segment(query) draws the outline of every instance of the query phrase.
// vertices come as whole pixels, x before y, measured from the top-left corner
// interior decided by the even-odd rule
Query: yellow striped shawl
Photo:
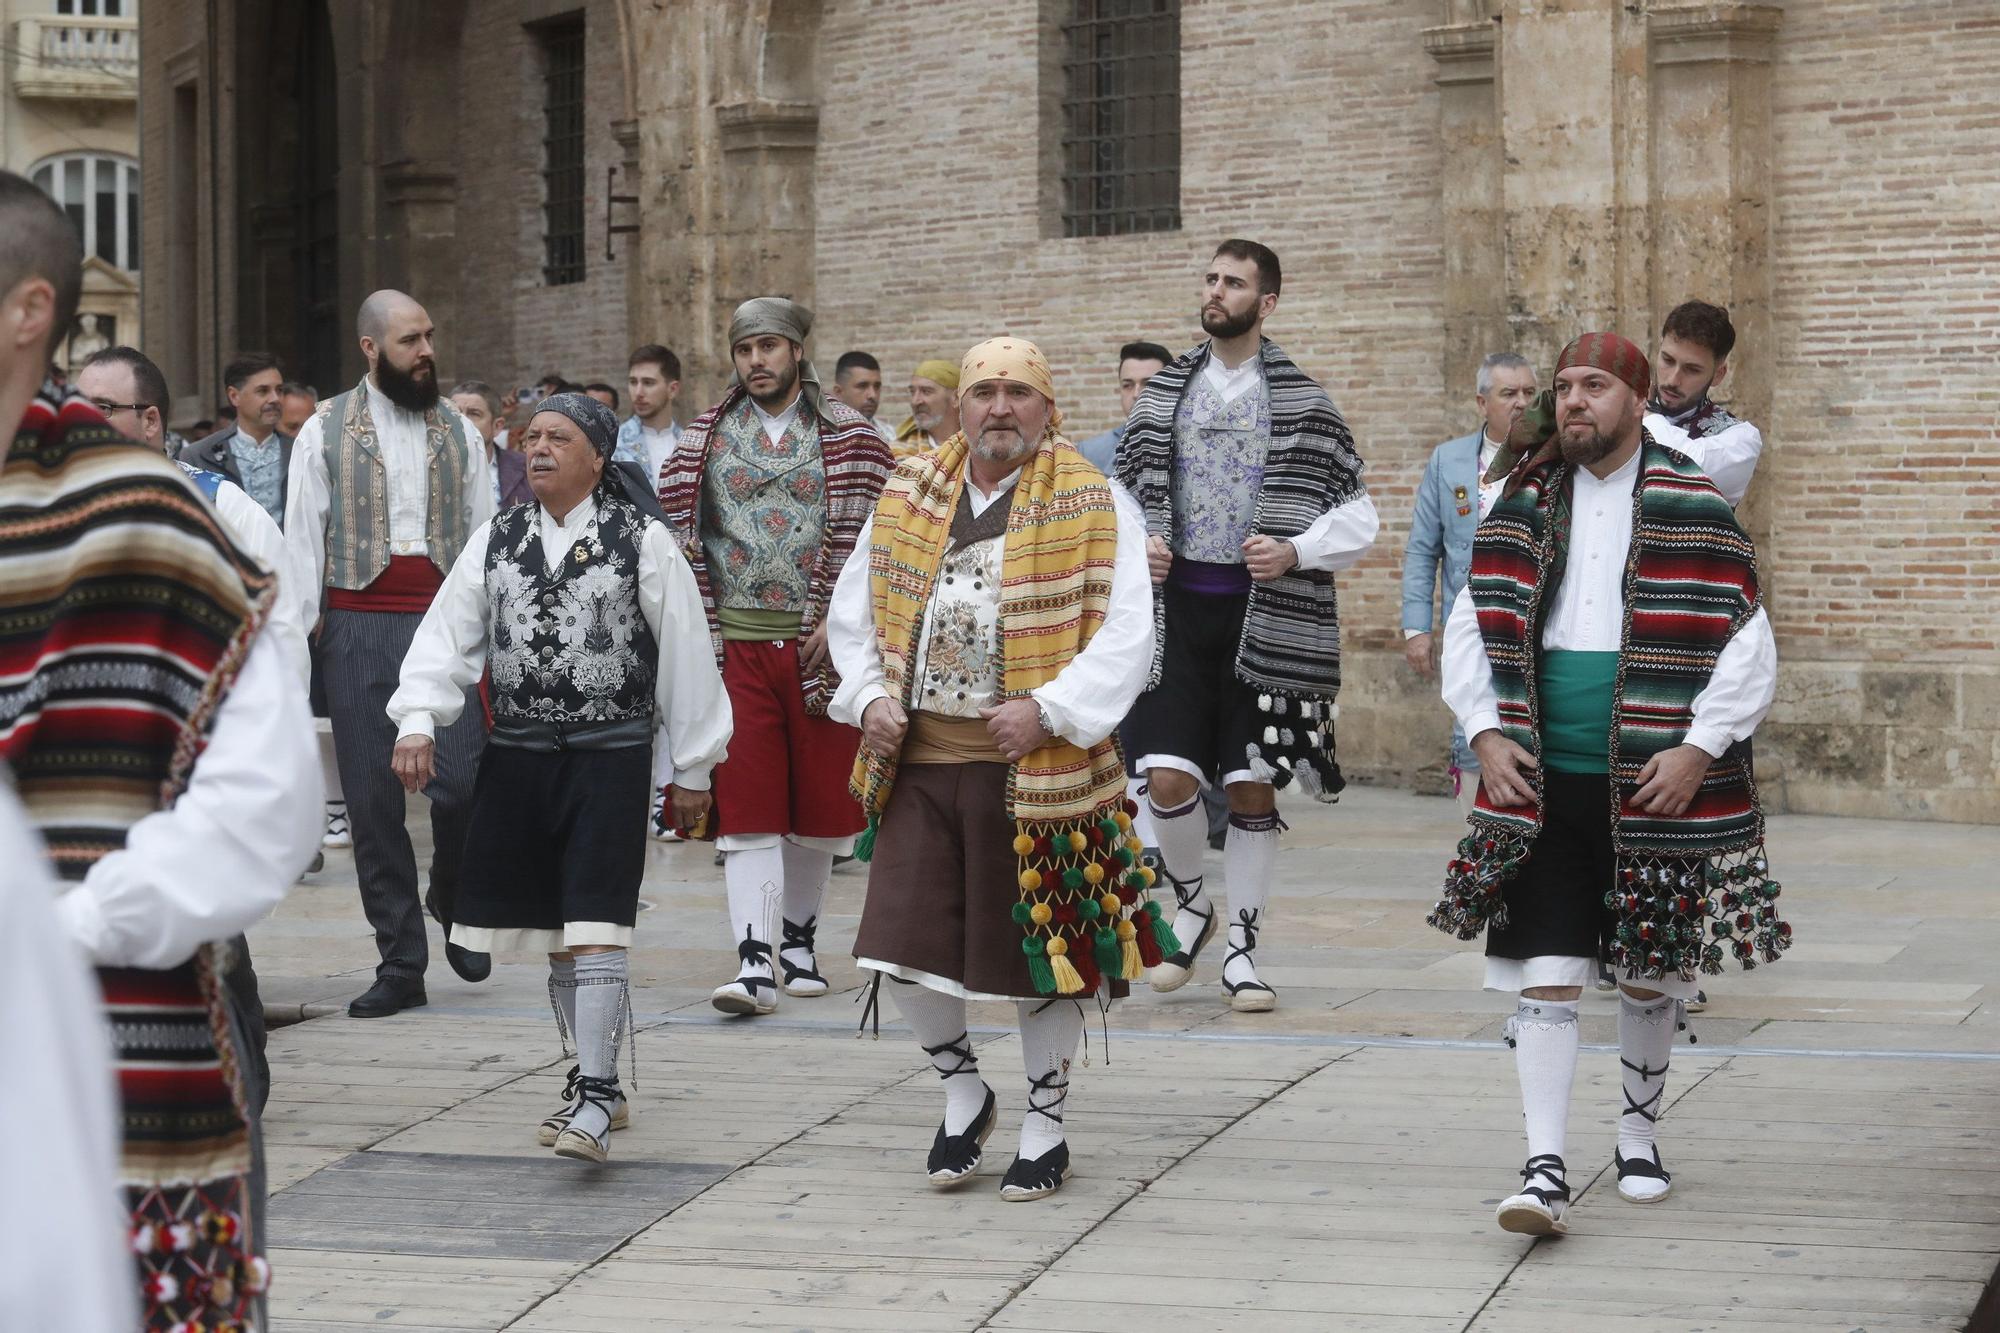
[[[1139,965],[1131,919],[1146,877],[1124,798],[1124,765],[1115,738],[1107,737],[1086,749],[1057,736],[1010,767],[1008,792],[1023,896],[1015,918],[1026,930],[1031,973],[1044,993],[1074,994],[1112,957],[1119,961],[1111,976],[1136,977]],[[1003,554],[999,617],[1002,698],[1018,699],[1051,680],[1090,642],[1108,613],[1117,544],[1117,518],[1108,483],[1068,440],[1050,431],[1024,466],[1011,503]],[[869,558],[874,619],[887,690],[907,708],[911,703],[919,638],[965,480],[968,443],[960,433],[931,453],[902,459],[876,505]],[[872,821],[886,808],[897,764],[862,748],[850,784]],[[1119,940],[1105,954],[1093,955],[1107,929]],[[1104,904],[1123,899],[1115,916]]]

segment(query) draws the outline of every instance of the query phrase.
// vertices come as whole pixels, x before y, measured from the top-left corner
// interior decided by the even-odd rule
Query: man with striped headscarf
[[[1680,1004],[1695,997],[1697,975],[1775,960],[1790,942],[1762,845],[1763,824],[1744,746],[1772,703],[1776,653],[1759,594],[1754,550],[1716,486],[1688,457],[1658,443],[1641,424],[1650,375],[1643,352],[1616,333],[1587,333],[1563,350],[1554,377],[1555,434],[1516,463],[1475,536],[1470,574],[1446,621],[1442,690],[1481,764],[1481,792],[1430,923],[1465,940],[1486,934],[1486,988],[1520,995],[1508,1032],[1515,1047],[1528,1143],[1523,1189],[1498,1206],[1501,1228],[1538,1236],[1567,1230],[1566,1123],[1578,1054],[1577,999],[1605,956],[1619,975],[1623,1107],[1614,1157],[1620,1196],[1640,1204],[1664,1199],[1671,1185],[1655,1137]]]
[[[1037,1199],[1058,1189],[1070,1170],[1061,1116],[1083,1020],[1081,1002],[1159,960],[1161,938],[1141,896],[1152,875],[1140,865],[1114,730],[1143,685],[1152,654],[1151,600],[1141,515],[1061,434],[1047,360],[1026,340],[1002,336],[971,348],[959,373],[963,428],[931,452],[904,458],[888,483],[836,588],[829,641],[842,680],[830,711],[864,732],[854,783],[875,833],[868,898],[854,948],[861,967],[891,981],[897,1003],[944,1082],[947,1106],[926,1166],[933,1187],[952,1188],[973,1175],[999,1112],[966,1034],[966,1000],[1017,1001],[1028,1085],[1019,1152],[1001,1184],[1004,1200]]]

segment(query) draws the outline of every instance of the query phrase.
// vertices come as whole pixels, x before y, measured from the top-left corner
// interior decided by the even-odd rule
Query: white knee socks
[[[1083,1031],[1084,1018],[1081,1006],[1072,1001],[1017,1001],[1024,1066],[1029,1085],[1029,1109],[1023,1120],[1018,1153],[1023,1160],[1039,1158],[1065,1139],[1062,1122],[1063,1106],[1068,1093],[1070,1066],[1075,1059]]]
[[[1664,1084],[1678,1019],[1677,1001],[1664,996],[1651,1000],[1637,1000],[1621,991],[1618,1026],[1625,1107],[1619,1121],[1618,1145],[1622,1156],[1656,1161],[1656,1120],[1663,1108]]]
[[[788,839],[779,844],[782,861],[782,916],[784,923],[800,929],[800,938],[811,939],[834,861],[834,852]],[[811,946],[796,946],[780,949],[782,958],[803,973],[816,973],[816,963]]]
[[[560,959],[551,957],[549,961],[550,974],[549,987],[550,999],[557,1018],[560,1034],[565,1043],[575,1040],[577,1016],[576,1007],[576,958]]]
[[[931,990],[919,984],[900,984],[884,978],[883,989],[894,996],[898,1008],[943,1080],[946,1099],[945,1127],[947,1134],[961,1134],[976,1118],[984,1105],[987,1087],[979,1073],[977,1057],[968,1037],[966,1022],[966,1005],[963,998]]]
[[[580,1073],[585,1078],[616,1083],[618,1050],[629,1018],[628,964],[626,951],[622,949],[578,955],[575,959],[576,1032]],[[609,1130],[609,1110],[585,1098],[581,1101],[571,1122],[573,1127],[602,1141]]]
[[[1239,985],[1258,982],[1251,953],[1256,935],[1262,925],[1279,839],[1279,821],[1275,812],[1264,815],[1230,814],[1224,852],[1228,931],[1228,956],[1223,975],[1224,982]]]
[[[774,838],[768,845],[724,851],[724,875],[734,944],[739,950],[739,976],[751,976],[769,980],[773,975],[771,951],[776,935],[776,923],[785,875],[784,845]]]
[[[1203,886],[1203,862],[1207,841],[1207,821],[1199,793],[1179,805],[1165,809],[1149,796],[1148,802],[1161,865],[1180,898],[1179,905],[1205,915],[1213,910]],[[1183,935],[1181,922],[1177,918],[1174,929],[1185,951],[1193,947],[1199,935],[1199,929]]]
[[[1521,997],[1516,1015],[1509,1025],[1516,1047],[1516,1064],[1521,1090],[1529,1158],[1546,1155],[1564,1156],[1570,1095],[1577,1065],[1579,1042],[1576,1001],[1539,1000]]]

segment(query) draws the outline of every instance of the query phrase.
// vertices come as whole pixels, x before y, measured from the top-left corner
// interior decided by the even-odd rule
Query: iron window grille
[[[548,25],[539,29],[545,63],[544,210],[544,283],[551,286],[582,282],[585,277],[585,254],[584,23],[580,17]]]
[[[1174,230],[1180,228],[1180,0],[1070,0],[1068,21],[1063,25],[1062,215],[1064,236],[1073,237]]]

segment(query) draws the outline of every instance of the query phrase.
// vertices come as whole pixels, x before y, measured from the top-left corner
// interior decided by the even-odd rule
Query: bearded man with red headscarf
[[[1481,792],[1430,923],[1465,940],[1486,934],[1486,988],[1520,995],[1508,1036],[1515,1047],[1529,1147],[1523,1189],[1499,1205],[1501,1228],[1534,1235],[1566,1232],[1565,1125],[1578,1054],[1577,1000],[1603,957],[1618,975],[1624,1104],[1614,1158],[1621,1197],[1639,1204],[1664,1199],[1672,1184],[1655,1139],[1671,1045],[1700,974],[1776,960],[1792,933],[1778,915],[1746,744],[1772,703],[1776,653],[1759,592],[1754,548],[1718,489],[1689,457],[1657,442],[1641,423],[1651,378],[1643,351],[1616,333],[1589,333],[1570,343],[1556,363],[1552,435],[1526,448],[1476,534],[1470,577],[1450,612],[1441,667],[1443,693],[1481,762]]]

